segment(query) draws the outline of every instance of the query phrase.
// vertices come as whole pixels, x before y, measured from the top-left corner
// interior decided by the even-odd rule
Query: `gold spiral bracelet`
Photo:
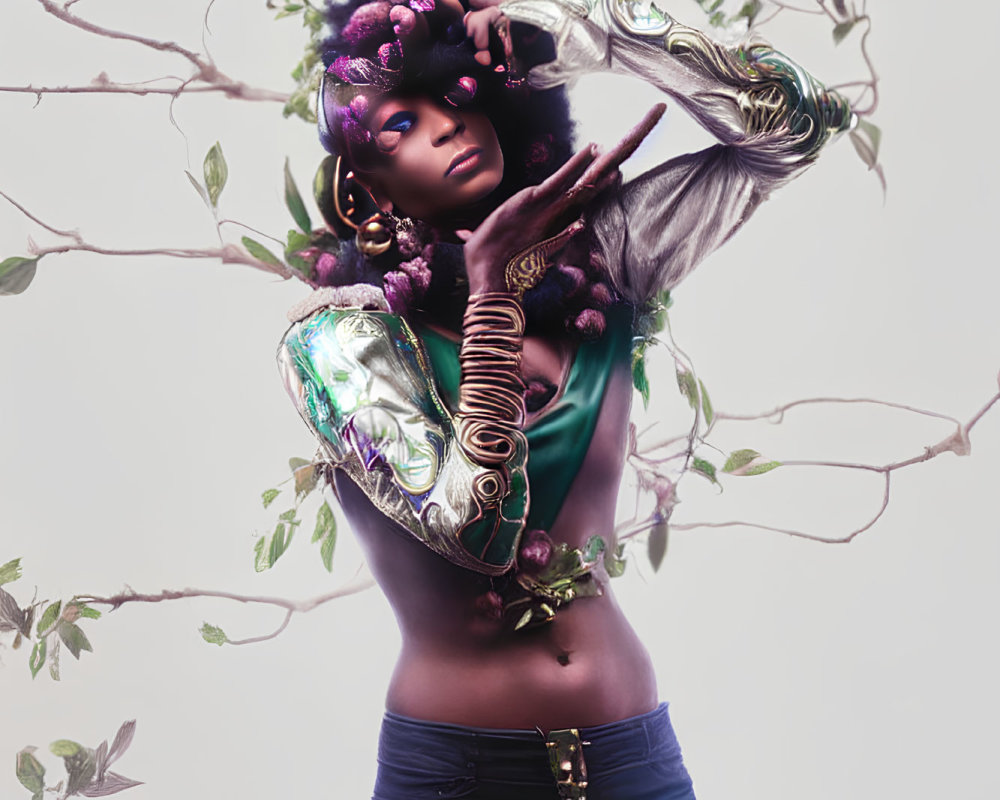
[[[475,491],[480,500],[487,504],[496,504],[507,491],[509,480],[505,464],[523,445],[523,435],[520,430],[524,417],[524,384],[520,374],[522,342],[525,322],[523,312],[515,295],[497,292],[470,296],[465,315],[459,359],[461,371],[458,410],[455,421],[458,444],[471,461],[490,469],[489,477],[476,484]]]

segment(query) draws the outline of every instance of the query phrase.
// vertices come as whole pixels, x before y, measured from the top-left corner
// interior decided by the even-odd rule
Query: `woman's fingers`
[[[666,109],[665,104],[660,103],[649,110],[641,121],[635,126],[608,152],[600,155],[590,166],[580,180],[580,184],[595,185],[599,184],[604,176],[616,172],[619,166],[633,154],[642,142],[649,134],[663,115]]]
[[[471,38],[477,51],[475,55],[476,61],[486,66],[491,63],[491,55],[489,51],[489,42],[492,23],[502,15],[497,7],[488,7],[481,10],[471,11],[465,14],[464,20],[467,36]]]
[[[537,186],[537,191],[543,196],[549,196],[563,194],[571,188],[584,174],[597,156],[597,148],[592,142],[577,152],[554,173]]]

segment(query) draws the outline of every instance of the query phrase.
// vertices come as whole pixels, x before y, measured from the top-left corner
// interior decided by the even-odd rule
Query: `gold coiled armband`
[[[506,462],[525,445],[520,428],[524,419],[524,384],[520,374],[522,342],[525,320],[520,305],[514,297],[505,293],[485,293],[470,297],[463,325],[463,339],[459,356],[461,370],[458,409],[454,422],[459,445],[470,460],[492,471],[474,486],[480,500],[488,504],[497,503],[507,491],[509,479]]]

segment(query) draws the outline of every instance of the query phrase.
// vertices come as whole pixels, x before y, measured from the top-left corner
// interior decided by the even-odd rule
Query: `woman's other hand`
[[[584,147],[541,184],[523,189],[500,205],[473,231],[456,231],[456,235],[464,242],[465,259],[471,294],[512,291],[506,282],[506,266],[517,255],[544,242],[545,255],[554,253],[583,227],[578,215],[594,197],[617,181],[620,176],[618,168],[636,150],[666,110],[664,104],[657,104],[614,148],[601,155],[594,144]]]
[[[503,15],[498,7],[487,0],[480,0],[471,4],[477,9],[470,11],[464,15],[464,23],[467,35],[473,42],[476,49],[475,60],[485,66],[489,66],[492,58],[489,48],[491,33],[494,23]]]

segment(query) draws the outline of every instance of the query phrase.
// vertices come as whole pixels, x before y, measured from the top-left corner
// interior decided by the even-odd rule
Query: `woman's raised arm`
[[[676,158],[642,175],[605,200],[593,216],[593,225],[613,281],[626,297],[638,303],[677,283],[703,258],[729,238],[773,188],[791,179],[815,160],[821,147],[836,133],[850,128],[854,120],[845,99],[825,88],[789,58],[765,45],[753,44],[729,49],[694,29],[679,24],[651,3],[643,7],[633,0],[509,0],[500,6],[507,17],[550,31],[556,39],[557,60],[535,68],[528,76],[534,86],[553,86],[589,72],[610,71],[637,76],[663,90],[722,143],[701,152]]]

